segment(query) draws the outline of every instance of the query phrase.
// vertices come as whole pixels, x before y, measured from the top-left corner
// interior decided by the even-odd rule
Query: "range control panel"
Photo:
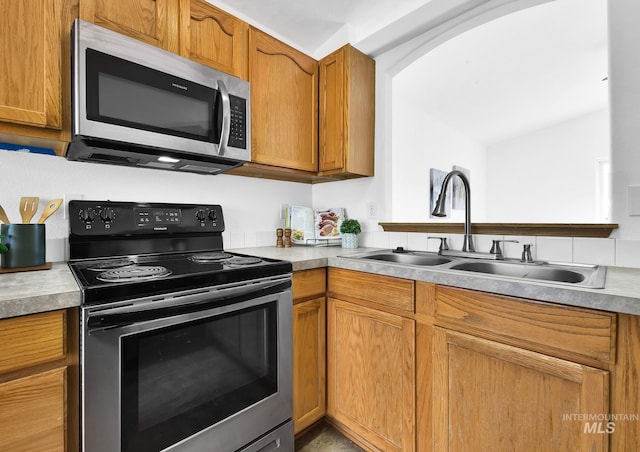
[[[119,202],[105,201],[74,201],[69,202],[70,234],[80,236],[154,234],[168,233],[172,234],[183,233],[224,232],[224,220],[221,205],[213,205],[146,203]]]

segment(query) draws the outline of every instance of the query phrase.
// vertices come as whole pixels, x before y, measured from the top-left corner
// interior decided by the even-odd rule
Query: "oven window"
[[[165,328],[124,337],[122,341],[122,450],[139,452],[160,450],[220,421],[277,392],[277,301],[268,304]]]

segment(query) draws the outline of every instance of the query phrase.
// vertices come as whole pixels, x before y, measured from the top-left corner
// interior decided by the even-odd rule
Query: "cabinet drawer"
[[[316,269],[297,271],[293,273],[292,292],[294,300],[299,300],[311,297],[324,296],[326,289],[326,271],[324,267]]]
[[[0,320],[0,373],[16,370],[22,368],[63,358],[65,354],[64,336],[65,318],[65,311],[61,310]]]
[[[442,286],[435,286],[434,315],[436,323],[442,323],[464,332],[481,334],[544,353],[561,357],[583,357],[582,362],[614,363],[615,357],[616,314],[611,313],[526,300]]]
[[[414,313],[414,281],[398,278],[329,267],[329,274],[328,291],[331,297],[347,300],[363,300],[396,309]]]

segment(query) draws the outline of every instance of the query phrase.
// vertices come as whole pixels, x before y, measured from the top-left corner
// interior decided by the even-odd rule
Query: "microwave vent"
[[[176,169],[183,171],[200,173],[211,174],[216,174],[223,171],[223,168],[219,168],[207,167],[195,165],[184,165]]]
[[[88,160],[96,162],[115,164],[124,165],[137,165],[139,162],[139,160],[134,158],[118,156],[119,155],[112,155],[101,153],[92,153]]]
[[[146,162],[139,164],[142,166],[159,169],[165,169],[167,170],[176,169],[176,165],[171,163],[165,163],[154,161],[148,161],[150,162]]]

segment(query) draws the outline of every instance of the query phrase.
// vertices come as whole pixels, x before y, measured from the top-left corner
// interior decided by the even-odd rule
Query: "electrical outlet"
[[[377,210],[377,203],[373,202],[369,202],[368,204],[367,202],[367,218],[370,219],[375,219],[378,217]]]
[[[283,220],[286,219],[286,213],[289,206],[289,204],[287,203],[280,203],[279,208],[279,219]]]

